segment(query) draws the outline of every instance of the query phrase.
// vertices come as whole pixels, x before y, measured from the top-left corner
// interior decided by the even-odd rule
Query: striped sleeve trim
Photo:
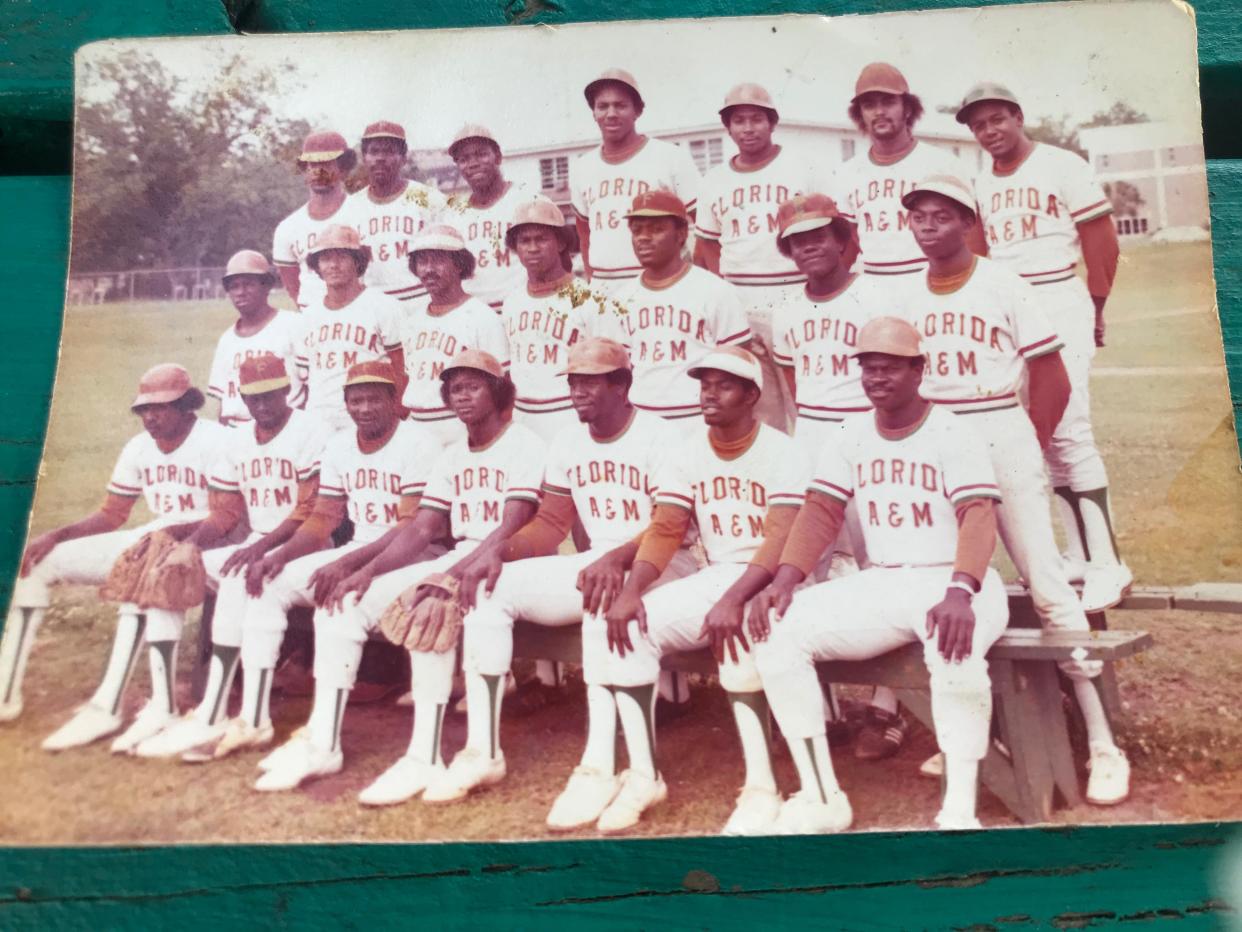
[[[346,490],[342,487],[327,485],[321,483],[318,489],[318,494],[325,497],[340,498],[346,497]]]
[[[451,512],[451,502],[425,494],[423,494],[421,501],[420,507],[446,512]]]
[[[114,482],[110,482],[106,488],[109,493],[123,497],[134,498],[141,496],[141,488],[128,486]]]
[[[320,464],[316,462],[307,467],[297,469],[297,477],[299,481],[306,481],[318,475],[320,471]]]
[[[687,212],[695,211],[697,207],[697,198],[685,202]]]
[[[813,479],[808,491],[817,491],[847,503],[854,495],[853,491],[826,480]]]
[[[700,226],[696,225],[695,228],[695,233],[698,237],[709,240],[718,242],[721,238],[722,233],[707,231]]]
[[[221,400],[223,396],[223,389],[214,385],[208,385],[205,391],[207,395]]]
[[[805,500],[805,493],[790,492],[769,493],[768,500],[771,505],[801,505]]]
[[[535,488],[523,487],[516,487],[505,490],[505,501],[514,500],[531,501],[538,502],[540,495],[540,490]]]
[[[585,221],[589,219],[587,215],[581,212],[576,206],[572,206],[572,211],[575,217]]]
[[[974,498],[993,498],[999,500],[1001,496],[997,485],[990,483],[977,483],[957,487],[948,492],[948,498],[955,503]]]
[[[224,479],[216,476],[209,477],[208,485],[209,489],[217,491],[228,492],[240,492],[240,485],[237,480]]]
[[[1033,359],[1059,351],[1064,347],[1064,343],[1056,336],[1054,335],[1046,339],[1038,342],[1027,347],[1022,348],[1019,352],[1025,359]]]
[[[717,345],[720,346],[738,344],[748,342],[752,337],[752,330],[748,327],[742,331],[730,335],[717,340]]]
[[[663,490],[657,493],[655,497],[656,504],[664,504],[676,506],[689,510],[693,510],[694,503],[691,498],[671,491]]]
[[[565,496],[569,496],[573,493],[570,488],[556,485],[545,480],[542,488],[545,493],[560,495]]]
[[[1071,216],[1075,223],[1081,223],[1112,212],[1113,208],[1111,202],[1106,198],[1078,210],[1071,212]]]
[[[855,217],[857,216],[852,212],[843,212],[838,209],[838,216],[852,223],[856,222]]]
[[[399,341],[396,342],[383,344],[386,351],[391,351],[403,348],[403,343]]]
[[[780,366],[791,368],[795,367],[795,357],[783,355],[779,353],[773,352],[773,358],[776,364]]]
[[[400,487],[400,494],[404,496],[417,495],[422,495],[427,483],[423,481],[414,481],[416,482],[403,483]]]
[[[273,264],[279,267],[290,268],[296,268],[300,264],[296,261],[290,261],[278,259],[273,259]]]

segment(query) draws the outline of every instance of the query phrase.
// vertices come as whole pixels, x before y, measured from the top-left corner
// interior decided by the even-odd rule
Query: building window
[[[1138,232],[1146,234],[1148,230],[1148,222],[1147,218],[1138,218],[1137,222],[1138,226]]]
[[[854,157],[856,150],[856,141],[851,138],[843,138],[841,141],[841,155],[842,161],[847,161]]]
[[[718,165],[723,161],[722,138],[716,137],[703,140],[694,140],[689,143],[689,151],[700,173],[706,173],[709,169]]]
[[[540,163],[541,189],[545,191],[553,191],[568,188],[568,156],[558,156],[557,157],[541,158]]]
[[[1121,235],[1128,235],[1131,231],[1131,222],[1129,218],[1118,218],[1118,233]]]

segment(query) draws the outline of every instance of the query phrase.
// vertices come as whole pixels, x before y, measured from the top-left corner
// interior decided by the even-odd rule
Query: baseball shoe
[[[257,763],[257,767],[261,772],[266,772],[280,765],[285,756],[298,754],[301,745],[309,741],[309,734],[308,729],[304,726],[291,733],[288,739]]]
[[[945,831],[961,831],[982,830],[982,824],[974,813],[952,813],[942,809],[935,818],[935,824],[938,830]]]
[[[225,721],[212,726],[196,715],[190,714],[175,721],[162,731],[136,745],[132,752],[138,757],[159,758],[178,756],[198,745],[215,740],[222,736],[226,727]]]
[[[736,805],[721,833],[725,836],[757,836],[775,833],[775,824],[782,806],[781,796],[774,790],[761,787],[747,786],[740,791]]]
[[[1087,565],[1081,598],[1082,607],[1085,612],[1094,612],[1106,610],[1119,604],[1129,591],[1133,583],[1133,573],[1124,563],[1102,565]]]
[[[110,747],[111,752],[115,754],[133,754],[139,744],[160,734],[178,720],[175,714],[148,702],[139,712],[128,728],[114,739]]]
[[[340,750],[331,751],[317,747],[308,740],[303,740],[280,759],[275,766],[263,773],[254,784],[254,789],[263,792],[274,792],[292,790],[311,778],[339,773],[343,766],[343,756]]]
[[[859,733],[854,753],[857,760],[872,761],[885,759],[897,753],[904,743],[908,728],[906,721],[899,713],[891,713],[871,705],[865,712],[865,722]]]
[[[636,825],[645,811],[667,799],[667,785],[660,774],[654,778],[633,769],[622,772],[619,781],[619,790],[614,798],[603,811],[597,821],[597,828],[603,834],[615,834],[624,832]]]
[[[407,755],[402,757],[385,771],[359,794],[358,799],[361,804],[374,807],[400,804],[423,792],[433,778],[443,771],[444,767],[429,764]]]
[[[831,794],[825,803],[807,791],[800,791],[782,803],[775,824],[775,833],[787,835],[816,834],[831,834],[845,831],[852,823],[852,807],[843,791],[838,789]]]
[[[1116,805],[1128,798],[1130,783],[1130,765],[1123,751],[1114,745],[1105,745],[1093,743],[1090,748],[1090,755],[1087,765],[1089,772],[1086,795],[1087,801],[1093,805],[1106,806]]]
[[[263,726],[252,726],[240,718],[234,718],[227,722],[222,733],[215,737],[187,749],[181,756],[182,761],[189,763],[202,763],[223,758],[239,751],[266,748],[273,742],[274,730],[270,723]]]
[[[573,772],[565,787],[555,800],[546,820],[548,828],[554,831],[567,831],[583,827],[597,821],[602,813],[617,795],[619,788],[618,778],[612,774],[606,774],[595,768],[579,764]]]
[[[21,714],[23,710],[23,702],[20,698],[6,702],[0,703],[0,723],[6,723],[16,720]]]
[[[72,718],[42,742],[41,746],[45,751],[55,752],[87,745],[114,733],[122,727],[123,721],[119,715],[114,715],[95,705],[88,703],[77,710]]]
[[[503,780],[506,774],[506,762],[502,752],[495,758],[490,758],[476,749],[467,747],[458,752],[448,767],[436,774],[423,793],[423,802],[436,804],[454,802],[465,798],[472,790],[493,785]]]
[[[944,757],[943,753],[938,752],[923,762],[920,766],[918,771],[921,776],[934,779],[938,779],[944,775]]]

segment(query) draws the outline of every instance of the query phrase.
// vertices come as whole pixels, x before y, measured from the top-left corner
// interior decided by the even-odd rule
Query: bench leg
[[[1040,681],[1021,668],[1028,665],[993,661],[990,665],[1002,737],[1011,757],[1015,799],[1010,808],[1021,821],[1028,824],[1047,821],[1052,814],[1055,784],[1053,768],[1045,741],[1044,703],[1040,699]],[[1064,725],[1064,714],[1059,712],[1057,717]],[[988,755],[1000,753],[993,746]],[[1068,749],[1068,732],[1063,731]]]
[[[1020,676],[1027,679],[1038,705],[1038,712],[1042,725],[1042,739],[1055,786],[1066,806],[1072,808],[1082,804],[1077,774],[1074,764],[1058,671],[1053,664],[1045,662],[1016,663]]]

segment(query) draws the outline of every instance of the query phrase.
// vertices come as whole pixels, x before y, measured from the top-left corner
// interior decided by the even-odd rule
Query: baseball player
[[[967,232],[976,221],[974,191],[958,176],[932,176],[919,182],[902,200],[909,211],[914,238],[930,262],[920,287],[905,294],[904,314],[921,334],[928,370],[921,389],[924,397],[965,418],[986,439],[1003,501],[997,512],[1001,537],[1017,569],[1030,588],[1035,607],[1047,627],[1089,631],[1083,607],[1069,583],[1054,539],[1041,448],[1046,448],[1070,398],[1070,384],[1060,354],[1062,341],[1044,312],[1037,290],[999,263],[973,254],[966,242]],[[1116,745],[1093,678],[1100,674],[1100,663],[1072,661],[1062,665],[1073,684],[1087,728],[1090,751],[1088,801],[1103,805],[1118,803],[1129,793],[1129,763]],[[1018,392],[1025,380],[1029,412],[1019,403]]]
[[[1086,611],[1103,610],[1118,603],[1132,584],[1132,573],[1119,557],[1111,520],[1106,469],[1095,441],[1090,418],[1089,373],[1095,350],[1104,342],[1104,309],[1118,265],[1119,249],[1109,201],[1084,158],[1060,147],[1036,143],[1025,134],[1023,111],[1013,94],[1001,85],[986,83],[970,89],[958,111],[956,120],[967,125],[992,158],[992,165],[981,170],[975,180],[975,194],[990,256],[1036,287],[1041,304],[1065,344],[1062,354],[1073,391],[1070,403],[1046,450],[1057,509],[1068,541],[1068,567],[1072,580],[1083,580],[1082,601]],[[1075,273],[1079,261],[1085,265],[1086,283]]]
[[[768,91],[755,83],[742,83],[730,89],[718,114],[738,150],[732,158],[708,171],[700,184],[695,226],[694,262],[740,288],[755,342],[752,348],[765,364],[765,386],[770,397],[765,400],[763,414],[768,423],[788,431],[790,421],[789,402],[784,396],[784,381],[777,375],[771,356],[773,344],[773,307],[787,293],[799,291],[806,279],[789,256],[777,248],[777,205],[796,195],[818,190],[810,163],[797,152],[772,141],[780,116]]]
[[[414,237],[437,218],[445,207],[446,199],[437,188],[403,177],[402,173],[408,152],[405,128],[398,123],[382,120],[368,125],[361,136],[360,149],[369,184],[348,198],[341,219],[357,229],[361,243],[370,249],[370,260],[364,278],[365,284],[399,300],[408,301],[425,295],[425,288],[409,267],[409,251]]]
[[[586,85],[584,93],[602,137],[600,147],[581,154],[571,163],[569,181],[573,210],[586,273],[593,286],[609,294],[614,288],[609,283],[634,279],[643,269],[636,261],[625,219],[635,196],[662,189],[674,193],[684,205],[687,216],[694,213],[700,176],[687,149],[639,133],[635,125],[645,106],[635,78],[628,72],[614,67]]]
[[[311,512],[318,486],[319,458],[327,438],[326,425],[289,405],[293,385],[283,358],[267,354],[248,358],[240,368],[240,395],[252,418],[225,449],[210,479],[210,516],[186,539],[203,549],[204,567],[216,598],[208,676],[202,700],[194,710],[164,730],[138,744],[133,751],[140,757],[167,757],[186,754],[188,760],[198,762],[224,757],[239,750],[269,746],[273,737],[269,706],[272,670],[263,668],[271,656],[242,628],[247,609],[246,571],[267,553],[288,541]],[[227,698],[240,657],[244,672],[242,709],[238,718],[227,720]],[[237,526],[249,526],[249,535],[237,546],[220,546]]]
[[[352,423],[342,390],[350,368],[359,362],[388,359],[398,373],[403,372],[402,307],[395,299],[374,288],[365,287],[361,280],[369,265],[369,251],[361,245],[357,231],[352,226],[334,225],[324,228],[307,254],[307,265],[327,287],[322,299],[310,302],[302,313],[302,338],[296,363],[309,396],[305,408],[312,416],[336,429],[347,429]]]
[[[205,400],[183,367],[171,363],[154,366],[142,376],[131,410],[141,419],[144,431],[127,442],[115,465],[102,507],[85,518],[35,537],[26,549],[0,648],[0,717],[8,721],[20,715],[22,678],[29,654],[50,601],[50,587],[57,584],[100,585],[119,555],[151,530],[176,526],[185,534],[208,515],[208,479],[221,449],[231,440],[231,431],[196,415]],[[153,697],[112,747],[122,753],[163,727],[174,716],[173,676],[180,629],[161,613],[148,614],[131,603],[119,605],[117,629],[103,678],[91,699],[43,743],[44,750],[57,751],[88,744],[122,729],[121,699],[144,637],[148,644]],[[141,495],[154,519],[140,526],[122,530]]]
[[[512,246],[508,244],[507,232],[519,207],[531,200],[533,193],[525,185],[505,180],[501,169],[502,155],[499,143],[488,128],[475,124],[468,124],[460,129],[447,149],[470,189],[469,196],[456,195],[450,198],[443,219],[461,232],[475,261],[475,272],[464,285],[466,292],[498,312],[505,297],[520,287],[525,277],[521,266],[513,261]]]
[[[323,584],[336,580],[315,614],[315,697],[307,732],[274,754],[255,788],[265,791],[289,790],[313,777],[339,771],[344,764],[340,744],[341,715],[347,693],[354,685],[363,645],[387,607],[406,590],[434,572],[455,572],[476,548],[502,542],[531,519],[537,504],[546,451],[538,437],[519,424],[508,423],[514,389],[498,360],[483,351],[466,350],[446,365],[442,377],[445,399],[465,425],[468,438],[449,447],[432,466],[419,509],[413,519],[383,538],[368,563],[358,565],[353,561],[323,568]],[[457,647],[445,652],[410,651],[415,712],[411,740],[406,754],[359,795],[366,805],[386,805],[404,801],[425,790],[425,800],[444,773],[440,743],[442,721],[450,697]],[[455,779],[469,773],[472,784],[495,782],[504,776],[504,759],[488,732],[473,732],[452,764]],[[466,679],[469,705],[495,726],[504,690],[502,677]],[[429,543],[449,534],[457,543],[451,551],[427,562]]]
[[[763,686],[796,765],[801,789],[782,804],[775,828],[785,834],[842,832],[852,821],[851,805],[836,781],[822,718],[817,713],[816,660],[870,658],[909,642],[923,641],[937,741],[945,754],[945,795],[935,822],[940,829],[977,829],[976,796],[979,762],[987,752],[993,695],[985,655],[1009,622],[1007,596],[998,574],[987,566],[995,547],[998,486],[984,443],[965,420],[918,396],[925,363],[917,332],[904,320],[880,316],[861,328],[853,356],[861,367],[863,386],[876,411],[847,419],[816,464],[805,504],[790,533],[771,584],[750,604],[749,625]],[[794,593],[839,531],[849,502],[859,510],[871,567]]]
[[[484,302],[466,293],[464,285],[475,273],[477,261],[458,231],[449,225],[432,225],[415,238],[408,262],[428,291],[427,297],[406,308],[402,329],[403,357],[407,381],[402,402],[410,411],[410,417],[433,431],[442,447],[465,437],[465,428],[441,396],[441,377],[446,365],[464,349],[483,350],[498,359],[505,370],[509,367],[509,339],[499,316]]]
[[[307,263],[307,257],[319,236],[328,225],[341,223],[345,217],[342,211],[347,199],[345,180],[356,165],[357,156],[338,132],[318,131],[307,135],[297,162],[298,171],[302,174],[309,190],[309,200],[279,223],[274,233],[272,255],[284,288],[298,307],[304,308],[323,297],[324,289],[322,279],[312,274]]]
[[[604,681],[613,688],[629,755],[630,769],[622,775],[617,793],[596,822],[602,832],[621,832],[635,825],[645,810],[667,798],[667,789],[656,762],[653,709],[661,655],[711,645],[739,732],[745,765],[745,782],[723,832],[727,834],[761,834],[770,832],[780,807],[768,752],[768,712],[751,652],[741,630],[743,605],[769,581],[809,481],[810,465],[790,437],[758,421],[753,410],[760,397],[762,375],[758,360],[746,350],[726,346],[700,360],[688,374],[699,381],[706,431],[697,430],[674,448],[657,482],[656,509],[623,588],[606,610],[603,624],[586,622],[583,628],[584,657],[591,651],[606,659]],[[681,544],[693,517],[700,528],[708,565],[698,572],[651,590]]]
[[[223,333],[218,342],[211,366],[206,394],[219,400],[219,422],[228,427],[250,422],[251,417],[240,390],[239,370],[247,360],[270,354],[284,360],[288,371],[294,372],[302,334],[302,319],[294,312],[276,309],[269,304],[270,292],[277,279],[267,261],[259,252],[243,250],[231,256],[222,280],[224,288],[238,313],[238,321]],[[291,397],[296,399],[301,395],[300,384],[291,381]]]
[[[876,62],[862,68],[849,109],[849,117],[869,139],[869,150],[837,166],[831,192],[844,217],[855,224],[862,255],[862,269],[868,275],[897,276],[924,271],[927,262],[910,235],[908,216],[900,200],[920,179],[933,174],[952,174],[965,170],[951,153],[915,139],[912,130],[924,111],[920,99],[910,91],[904,75],[891,64]]]

